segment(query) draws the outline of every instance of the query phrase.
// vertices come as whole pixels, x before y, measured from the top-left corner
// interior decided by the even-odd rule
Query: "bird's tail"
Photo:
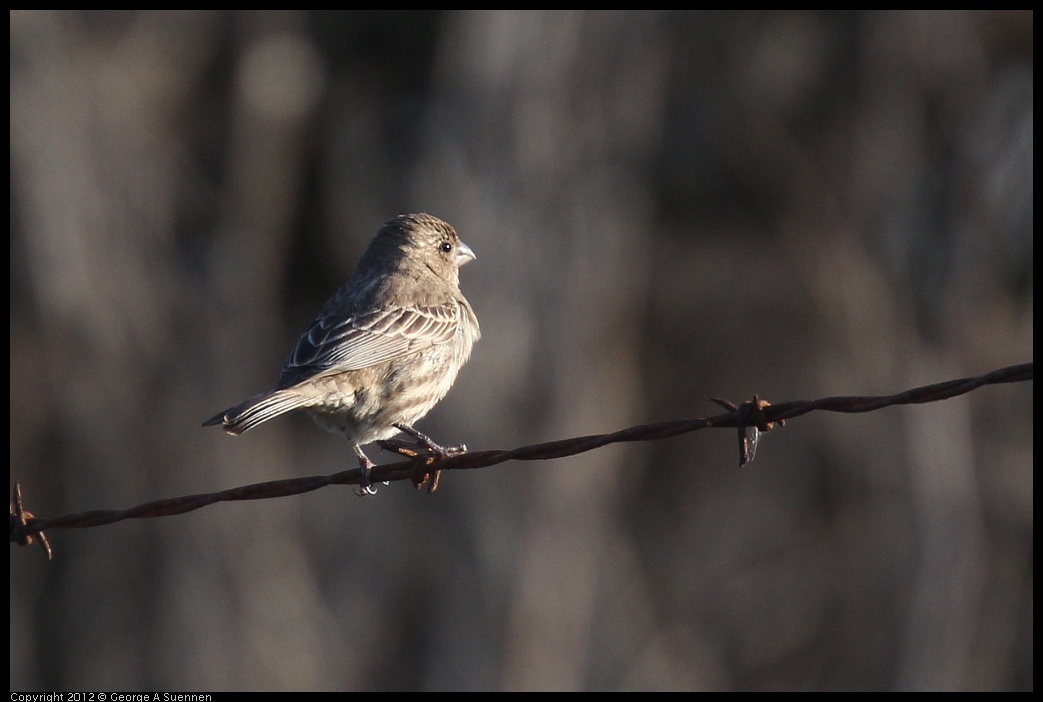
[[[272,418],[307,405],[309,399],[285,390],[264,392],[218,414],[204,422],[203,426],[221,425],[226,432],[232,435],[239,435]]]

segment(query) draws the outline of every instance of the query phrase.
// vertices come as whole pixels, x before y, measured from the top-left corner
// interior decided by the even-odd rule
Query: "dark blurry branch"
[[[384,447],[412,456],[409,460],[375,467],[372,472],[372,480],[383,482],[410,480],[417,486],[434,491],[439,471],[483,468],[514,460],[546,460],[567,457],[615,443],[658,440],[707,428],[738,428],[741,448],[740,464],[752,459],[758,433],[790,419],[815,411],[852,413],[869,412],[891,406],[934,402],[965,394],[984,385],[1029,381],[1034,377],[1032,362],[991,371],[984,375],[954,380],[915,388],[891,396],[843,396],[769,404],[756,398],[738,405],[717,400],[731,411],[710,418],[670,421],[636,426],[611,433],[572,438],[506,450],[477,451],[442,457],[419,453],[414,445],[398,441],[384,442]],[[96,510],[49,518],[36,518],[22,507],[21,487],[16,483],[10,511],[11,542],[26,545],[38,539],[50,556],[50,548],[42,532],[49,529],[94,527],[130,519],[150,518],[187,513],[218,502],[266,499],[306,493],[331,485],[358,485],[362,476],[357,468],[332,474],[258,483],[216,492],[153,501],[125,510]]]

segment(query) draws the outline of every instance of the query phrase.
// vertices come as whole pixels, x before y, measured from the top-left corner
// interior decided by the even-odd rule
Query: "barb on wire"
[[[714,417],[662,422],[635,426],[611,433],[570,438],[507,450],[484,450],[445,456],[435,456],[414,445],[399,441],[386,442],[384,447],[408,456],[409,460],[373,467],[371,480],[384,482],[410,480],[417,487],[435,491],[440,471],[484,468],[510,461],[550,460],[574,455],[616,443],[659,440],[707,428],[739,428],[740,466],[753,460],[759,435],[790,419],[816,411],[851,413],[869,412],[892,406],[934,402],[965,394],[985,385],[1028,381],[1033,379],[1033,362],[995,370],[987,374],[918,387],[891,396],[843,396],[769,404],[757,397],[739,405],[723,400],[713,400],[729,411]],[[332,485],[358,485],[363,477],[357,468],[332,474],[257,483],[216,492],[158,500],[123,510],[96,510],[49,518],[37,518],[23,508],[21,486],[16,483],[11,508],[11,542],[25,545],[37,540],[51,556],[51,548],[43,532],[49,529],[94,527],[126,520],[184,514],[219,502],[276,498],[310,492]]]
[[[53,551],[46,536],[41,530],[34,533],[27,529],[28,524],[34,519],[32,513],[23,508],[22,490],[20,484],[15,482],[10,510],[11,537],[13,542],[23,546],[38,541],[46,553],[49,560],[53,558]]]

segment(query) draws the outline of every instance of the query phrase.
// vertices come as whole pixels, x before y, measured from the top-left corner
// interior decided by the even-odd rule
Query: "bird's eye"
[[[448,253],[452,251],[453,247],[451,243],[447,242],[442,242],[439,247],[443,253]]]

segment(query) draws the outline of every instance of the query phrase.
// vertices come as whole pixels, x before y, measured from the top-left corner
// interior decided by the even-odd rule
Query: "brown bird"
[[[449,224],[429,214],[401,215],[383,225],[360,260],[351,278],[328,302],[294,348],[275,387],[226,410],[204,422],[204,426],[221,425],[229,434],[238,435],[274,417],[303,408],[324,428],[344,433],[352,443],[363,477],[358,494],[374,494],[368,475],[375,465],[364,453],[360,445],[390,438],[402,430],[434,454],[447,455],[463,449],[459,447],[443,448],[411,426],[422,418],[448,393],[480,334],[477,318],[459,288],[459,267],[476,257]]]

